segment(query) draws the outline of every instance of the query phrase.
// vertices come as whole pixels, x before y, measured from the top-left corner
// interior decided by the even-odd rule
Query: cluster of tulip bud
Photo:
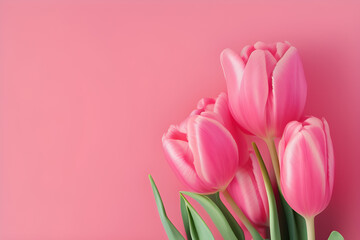
[[[258,43],[247,46],[238,54],[228,48],[221,53],[221,62],[227,85],[227,93],[221,93],[216,99],[206,98],[200,100],[195,110],[180,124],[171,126],[162,138],[163,147],[167,161],[177,176],[194,195],[184,194],[195,198],[201,203],[208,199],[213,200],[226,216],[219,194],[227,200],[241,229],[250,234],[252,239],[315,239],[314,218],[328,206],[332,193],[334,181],[334,152],[327,121],[312,116],[304,117],[303,113],[307,92],[307,85],[302,64],[297,49],[285,41],[272,44]],[[184,211],[188,213],[184,223],[188,238],[199,239],[205,230],[195,230],[202,224],[196,224],[195,213],[187,200]],[[178,239],[174,233],[167,229],[169,238]],[[219,230],[225,239],[231,239],[225,231]],[[236,239],[245,239],[243,234],[234,234]],[[233,223],[226,218],[233,230]]]

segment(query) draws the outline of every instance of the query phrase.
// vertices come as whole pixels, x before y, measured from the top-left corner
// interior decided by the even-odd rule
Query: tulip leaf
[[[197,234],[195,224],[189,209],[186,207],[187,214],[188,218],[189,229],[191,238],[195,240],[198,240],[199,238]]]
[[[191,237],[194,240],[214,240],[214,238],[210,230],[204,221],[201,217],[193,207],[186,199],[182,194],[180,194],[181,198],[184,203],[186,207],[188,219],[188,223]]]
[[[298,239],[301,240],[307,240],[307,232],[305,219],[299,214],[294,211],[294,214],[296,222],[298,235],[299,236]]]
[[[340,233],[336,231],[332,231],[328,239],[329,240],[344,240],[344,238]]]
[[[281,200],[281,204],[283,208],[286,219],[290,239],[294,240],[298,240],[299,239],[297,225],[295,221],[295,213],[291,207],[288,204],[284,198],[282,192],[281,194],[281,190],[279,190],[280,200]],[[306,235],[306,224],[305,226],[305,237]],[[305,225],[305,221],[304,219],[304,223]],[[301,240],[304,238],[300,238]],[[303,239],[306,240],[306,239],[307,238]],[[301,220],[300,218],[299,221]]]
[[[279,240],[281,239],[281,236],[279,222],[277,211],[276,201],[274,195],[270,179],[265,165],[256,143],[253,142],[252,144],[259,163],[260,167],[262,173],[265,186],[268,200],[269,207],[269,211],[270,235],[270,239]]]
[[[220,198],[219,192],[217,192],[217,193],[209,195],[208,196],[217,206],[220,209],[234,233],[238,240],[245,240],[244,232],[230,212],[223,203]]]
[[[184,240],[184,238],[172,223],[167,216],[161,197],[153,179],[151,175],[149,175],[149,177],[156,203],[160,217],[161,221],[169,239],[172,240]]]
[[[188,240],[192,240],[191,234],[190,231],[189,222],[189,218],[188,209],[187,209],[185,201],[183,197],[181,195],[180,197],[180,202],[182,218],[185,230],[187,237]]]
[[[235,234],[227,219],[224,215],[222,211],[220,209],[209,197],[202,195],[190,192],[180,192],[192,198],[198,202],[206,211],[209,215],[212,220],[224,239],[230,240],[245,239],[243,238],[238,238]],[[243,234],[239,234],[239,236],[243,236]]]

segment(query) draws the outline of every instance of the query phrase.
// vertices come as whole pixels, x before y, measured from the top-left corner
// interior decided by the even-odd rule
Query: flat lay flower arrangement
[[[254,240],[270,239],[315,240],[314,218],[327,207],[332,195],[334,180],[334,152],[328,122],[323,118],[303,115],[307,92],[307,85],[302,64],[297,49],[286,42],[268,44],[258,42],[253,45],[245,46],[239,55],[228,48],[223,51],[220,58],[227,85],[227,93],[221,93],[216,99],[208,98],[201,99],[196,107],[185,120],[176,125],[171,125],[162,138],[163,147],[166,158],[177,177],[188,187],[189,191],[180,192],[180,207],[187,239],[215,239],[206,223],[188,200],[190,198],[196,200],[206,211],[224,239],[245,239],[244,232],[248,232]],[[169,239],[185,239],[166,215],[165,208],[153,178],[149,176],[162,223]],[[344,239],[339,232],[333,231],[328,237],[332,240]],[[227,205],[231,207],[231,213],[222,200],[227,200]]]

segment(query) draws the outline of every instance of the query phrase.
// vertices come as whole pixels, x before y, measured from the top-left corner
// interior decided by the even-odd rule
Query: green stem
[[[315,232],[314,217],[306,217],[305,219],[306,223],[307,233],[307,239],[310,240],[315,240]]]
[[[227,190],[225,190],[222,192],[225,198],[241,221],[245,226],[252,236],[254,240],[264,240],[255,228],[250,221],[245,215],[243,212],[237,205]]]
[[[276,148],[275,143],[273,138],[267,138],[263,140],[266,142],[266,143],[270,153],[273,167],[277,183],[277,184],[280,190],[280,172],[279,161]]]

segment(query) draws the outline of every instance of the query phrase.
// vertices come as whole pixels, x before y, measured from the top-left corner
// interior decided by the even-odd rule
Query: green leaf
[[[279,193],[281,202],[281,204],[283,207],[284,212],[286,219],[290,239],[294,240],[298,240],[299,239],[298,235],[298,231],[297,226],[295,220],[295,213],[291,207],[288,204],[284,198],[280,189]],[[305,237],[306,235],[306,224],[305,226]],[[300,238],[301,240],[302,240],[302,238]],[[304,239],[305,240],[306,240],[306,238]],[[304,222],[305,224],[305,221]]]
[[[219,193],[218,191],[217,193],[209,195],[208,196],[217,206],[220,209],[227,221],[238,240],[245,240],[244,232],[243,231],[236,220],[235,219],[230,212],[226,207],[221,200]]]
[[[274,195],[272,187],[266,167],[263,161],[262,157],[256,144],[253,142],[252,144],[259,162],[260,168],[262,173],[265,186],[269,205],[269,210],[270,234],[270,238],[274,240],[280,240],[281,236],[279,222],[277,211],[276,201]]]
[[[332,231],[328,239],[329,240],[344,240],[344,238],[340,233],[336,231]]]
[[[190,232],[189,221],[189,217],[188,210],[186,206],[186,204],[184,198],[180,196],[180,202],[182,218],[183,222],[187,237],[188,240],[192,240],[191,234]]]
[[[187,210],[189,228],[190,234],[192,239],[194,240],[198,240],[199,238],[197,234],[196,229],[194,222],[194,221],[191,214],[190,215],[190,211],[186,206],[186,212]]]
[[[209,197],[202,195],[194,193],[188,192],[180,192],[196,200],[207,212],[224,239],[231,240],[236,240],[238,239],[234,233],[228,222],[226,218],[222,212],[219,208]]]
[[[189,227],[191,236],[193,240],[214,240],[214,238],[210,230],[204,221],[201,217],[193,207],[186,199],[182,194],[180,194],[181,198],[185,204],[186,205]]]
[[[172,223],[167,216],[161,197],[153,179],[151,175],[149,175],[150,182],[153,190],[153,195],[154,193],[156,203],[160,217],[161,221],[169,239],[172,240],[184,240],[184,238]]]
[[[305,219],[299,214],[294,211],[295,221],[296,219],[297,230],[299,238],[297,239],[303,240],[307,240],[307,232]]]

